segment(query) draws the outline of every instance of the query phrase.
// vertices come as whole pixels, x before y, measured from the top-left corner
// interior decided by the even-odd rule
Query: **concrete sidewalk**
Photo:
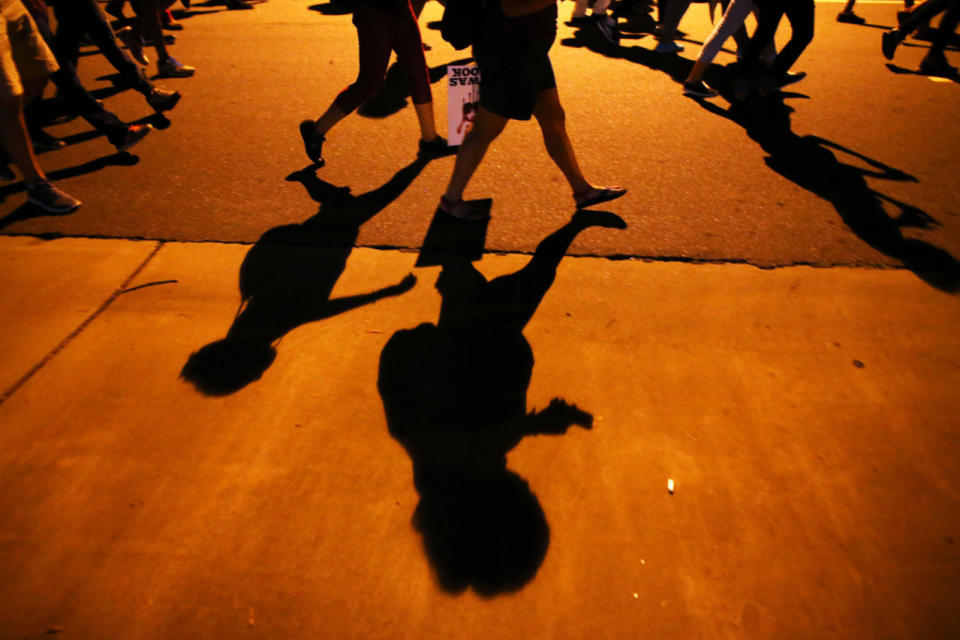
[[[381,291],[383,299],[288,331],[261,378],[228,395],[206,396],[179,376],[191,353],[226,336],[241,303],[237,276],[250,245],[0,237],[0,630],[0,638],[172,639],[188,638],[956,638],[960,632],[960,395],[960,302],[903,270],[783,268],[566,258],[524,334],[536,360],[525,403],[530,411],[560,397],[593,415],[593,428],[525,438],[509,455],[507,466],[529,484],[550,528],[546,552],[532,579],[487,595],[441,588],[412,518],[420,502],[407,453],[389,431],[377,385],[380,354],[395,332],[438,321],[437,267],[415,268],[416,253],[354,249],[332,298]],[[477,267],[488,277],[514,272],[530,260],[526,255],[486,255]],[[395,287],[411,271],[418,277],[414,288]]]

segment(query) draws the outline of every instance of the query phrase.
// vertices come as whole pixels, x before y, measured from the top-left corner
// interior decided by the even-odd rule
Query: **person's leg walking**
[[[589,190],[591,186],[584,177],[577,161],[566,130],[566,117],[565,112],[560,102],[557,88],[543,89],[538,95],[533,114],[540,126],[543,138],[548,154],[564,175],[574,194],[578,194]]]
[[[493,140],[502,132],[507,123],[508,119],[493,113],[480,106],[478,109],[471,129],[464,139],[457,154],[454,168],[446,190],[442,199],[449,205],[455,205],[461,201],[463,193],[470,179],[478,167]]]

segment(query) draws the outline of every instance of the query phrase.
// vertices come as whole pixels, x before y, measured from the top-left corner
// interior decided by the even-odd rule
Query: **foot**
[[[614,45],[619,45],[620,39],[620,33],[617,28],[615,19],[603,14],[593,16],[596,25],[600,32],[607,41]]]
[[[136,124],[129,125],[123,138],[113,143],[119,152],[124,152],[136,145],[146,137],[153,129],[152,125],[148,124]]]
[[[696,82],[683,82],[683,95],[690,97],[701,98],[710,98],[715,97],[719,94],[702,81],[698,81]]]
[[[806,72],[800,71],[802,72],[787,72],[775,80],[777,87],[780,88],[802,81],[806,76]]]
[[[842,11],[838,13],[836,18],[837,22],[861,25],[867,23],[864,18],[857,15],[852,11]]]
[[[954,77],[958,75],[958,69],[949,64],[943,53],[938,53],[930,52],[921,61],[919,69],[921,73],[929,76],[950,77]]]
[[[593,226],[597,226],[614,229],[625,229],[627,226],[626,222],[619,216],[611,212],[580,210],[576,211],[571,220],[573,223],[585,228]]]
[[[300,132],[308,158],[315,164],[324,164],[325,162],[322,156],[322,147],[325,137],[316,131],[315,122],[311,120],[303,120],[300,124]]]
[[[438,135],[430,141],[419,140],[419,156],[426,158],[437,158],[449,155],[455,154],[459,147],[449,145],[447,140],[441,136]]]
[[[47,152],[63,148],[67,146],[63,140],[54,137],[42,130],[30,131],[30,136],[33,148],[36,153]]]
[[[888,60],[892,60],[894,57],[896,49],[902,40],[902,33],[897,29],[895,29],[882,33],[881,48],[884,57]]]
[[[170,9],[165,9],[161,14],[161,23],[162,29],[173,31],[179,31],[184,29],[183,25],[174,18]]]
[[[455,202],[447,199],[446,196],[442,196],[439,203],[438,210],[458,220],[467,221],[479,221],[488,218],[488,214],[485,209],[478,210],[472,207],[471,204],[466,202],[461,199]]]
[[[181,63],[172,57],[166,59],[158,62],[158,72],[160,76],[167,77],[188,77],[193,76],[195,72],[195,68]]]
[[[653,50],[658,53],[672,54],[682,52],[685,48],[681,45],[672,41],[660,41]]]
[[[133,29],[128,26],[117,31],[116,36],[127,48],[134,59],[140,64],[144,66],[149,65],[149,60],[144,51],[144,45],[142,40],[138,35],[134,33]]]
[[[67,213],[76,209],[81,205],[81,201],[60,190],[45,179],[40,179],[32,184],[28,184],[27,193],[29,202],[51,213]]]
[[[160,113],[173,109],[181,98],[181,94],[177,91],[171,91],[158,88],[154,88],[146,97],[148,104],[155,112]]]
[[[613,200],[618,198],[626,194],[626,189],[619,187],[599,188],[591,187],[584,191],[574,194],[574,198],[577,209],[582,209]]]

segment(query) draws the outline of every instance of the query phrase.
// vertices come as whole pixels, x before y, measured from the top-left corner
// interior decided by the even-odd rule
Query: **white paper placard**
[[[448,91],[448,141],[451,146],[460,145],[470,127],[479,102],[479,70],[474,63],[467,65],[451,65],[447,67]]]

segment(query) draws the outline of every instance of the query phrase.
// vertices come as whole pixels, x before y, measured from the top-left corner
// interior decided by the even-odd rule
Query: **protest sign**
[[[451,146],[460,145],[464,137],[472,125],[472,121],[479,102],[479,83],[480,79],[479,70],[474,63],[467,65],[451,65],[447,67],[448,91],[448,141]]]

